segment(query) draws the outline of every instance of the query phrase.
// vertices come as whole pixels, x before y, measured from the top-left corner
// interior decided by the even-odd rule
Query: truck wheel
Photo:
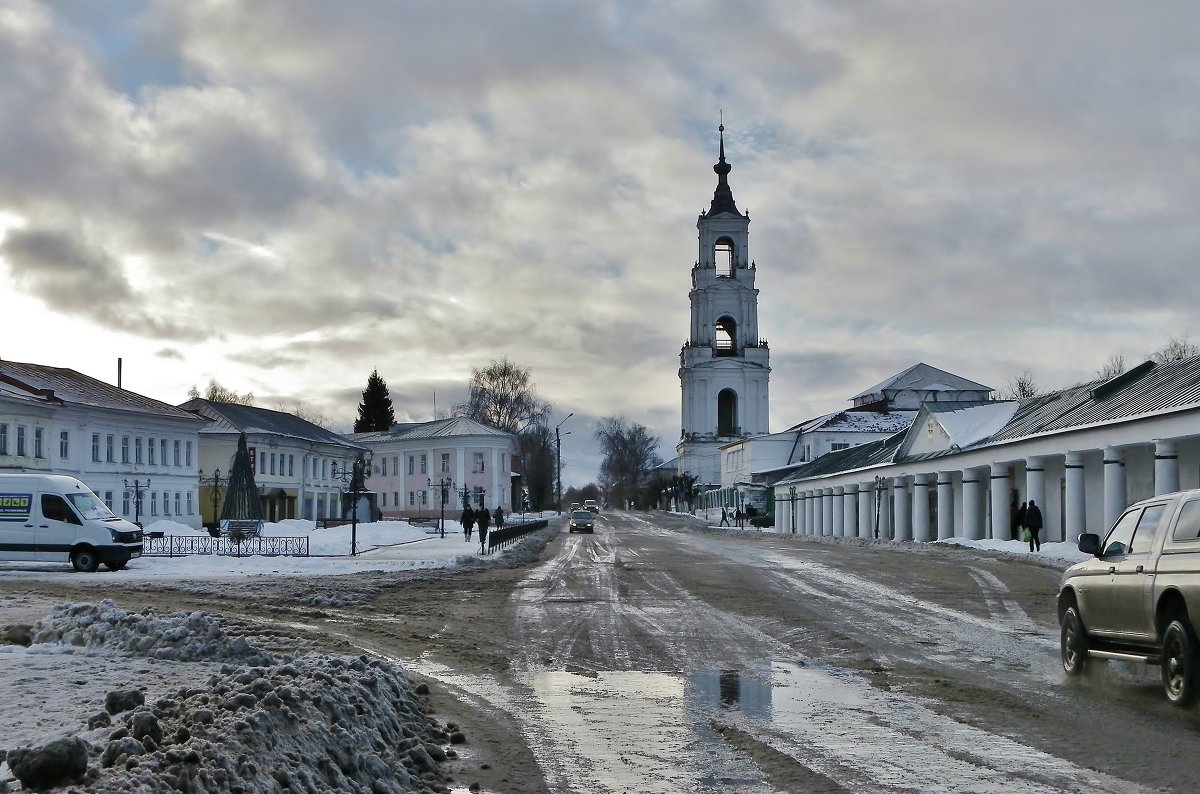
[[[1185,621],[1176,619],[1169,624],[1164,632],[1162,650],[1162,678],[1165,694],[1172,704],[1181,707],[1190,707],[1195,701],[1198,693],[1196,688],[1200,684],[1197,680],[1197,646],[1190,629]]]
[[[79,572],[91,573],[96,571],[99,565],[99,559],[97,553],[89,547],[83,547],[76,550],[71,557],[71,561],[75,570]]]
[[[106,568],[111,571],[119,571],[125,568],[127,563],[126,561],[121,561],[123,562],[105,563]]]
[[[1068,676],[1080,676],[1086,673],[1088,660],[1087,636],[1075,605],[1066,608],[1061,622],[1060,641],[1060,647],[1062,666]]]

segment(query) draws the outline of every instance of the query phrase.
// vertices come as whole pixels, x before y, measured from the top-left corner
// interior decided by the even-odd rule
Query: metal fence
[[[309,540],[308,536],[286,537],[262,537],[246,538],[236,542],[227,536],[213,537],[183,535],[179,536],[166,535],[162,537],[143,537],[143,557],[171,557],[192,555],[245,556],[309,556]]]
[[[540,520],[517,523],[506,523],[502,528],[490,530],[487,537],[488,553],[497,548],[502,548],[513,543],[520,537],[529,533],[548,526],[548,520]]]

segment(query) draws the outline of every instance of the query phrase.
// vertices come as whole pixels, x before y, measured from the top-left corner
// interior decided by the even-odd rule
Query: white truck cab
[[[114,514],[101,499],[76,478],[63,475],[28,474],[0,474],[0,561],[21,561],[70,562],[78,572],[94,572],[102,562],[109,570],[119,570],[142,553],[142,529]]]

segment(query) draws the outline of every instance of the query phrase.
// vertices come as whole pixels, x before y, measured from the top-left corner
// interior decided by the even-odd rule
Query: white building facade
[[[1037,502],[1044,519],[1043,541],[1074,541],[1085,531],[1103,535],[1127,505],[1150,496],[1200,486],[1200,357],[1162,364],[1148,362],[1115,378],[1025,400],[971,405],[925,403],[908,431],[886,440],[830,454],[803,467],[775,484],[776,532],[926,542],[953,537],[1012,540],[1017,506],[1028,501]]]
[[[43,472],[74,476],[95,492],[116,514],[144,525],[167,519],[196,528],[201,527],[197,483],[199,432],[206,422],[186,411],[71,370],[36,364],[0,361],[0,471]]]
[[[722,125],[719,161],[714,167],[719,179],[709,210],[697,220],[699,255],[691,273],[689,340],[681,348],[679,373],[682,396],[681,438],[676,447],[680,471],[695,476],[700,486],[717,487],[721,482],[721,447],[731,441],[769,433],[769,353],[766,341],[759,338],[757,306],[759,293],[755,286],[756,264],[750,259],[748,249],[749,214],[738,211],[726,178],[732,167],[725,160]]]
[[[378,505],[384,517],[409,518],[431,517],[440,513],[440,494],[443,484],[447,491],[446,514],[456,516],[461,512],[464,499],[474,508],[483,507],[493,512],[498,505],[508,514],[519,502],[514,501],[512,468],[518,449],[515,435],[464,417],[453,417],[421,423],[396,424],[388,431],[351,434],[352,440],[369,448],[372,454],[372,475],[369,485],[378,495]]]

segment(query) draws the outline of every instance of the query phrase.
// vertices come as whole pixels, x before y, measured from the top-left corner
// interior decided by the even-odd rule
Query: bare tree
[[[1123,355],[1119,354],[1112,355],[1096,373],[1098,380],[1110,380],[1124,373],[1128,369]]]
[[[1031,370],[1027,369],[1008,379],[1005,387],[998,392],[999,399],[1010,400],[1020,400],[1038,396],[1042,394],[1043,390],[1037,382]]]
[[[1180,337],[1171,337],[1167,343],[1157,350],[1150,353],[1149,357],[1157,363],[1162,364],[1200,355],[1200,345],[1192,341],[1186,333]]]
[[[552,408],[550,404],[540,400],[536,394],[529,370],[505,359],[493,360],[489,366],[483,369],[473,369],[470,385],[470,394],[467,402],[455,406],[453,410],[454,415],[467,417],[515,434],[519,434],[550,416]]]
[[[651,470],[663,462],[656,451],[661,439],[652,435],[644,425],[629,422],[622,416],[604,418],[599,421],[594,436],[601,447],[603,457],[600,469],[601,478],[606,490],[618,499],[637,498],[644,483],[648,482]]]
[[[291,414],[322,428],[329,429],[332,423],[331,419],[324,412],[312,405],[299,400],[293,400],[290,404],[280,400],[276,405],[275,410]]]
[[[555,454],[555,443],[553,431],[543,422],[539,421],[525,429],[518,437],[521,460],[523,483],[529,490],[530,502],[533,510],[540,510],[554,503]]]
[[[250,392],[239,394],[235,391],[222,385],[214,379],[210,379],[209,383],[203,394],[194,384],[188,391],[188,397],[194,399],[202,397],[212,402],[239,404],[250,406],[254,406],[254,395]]]

